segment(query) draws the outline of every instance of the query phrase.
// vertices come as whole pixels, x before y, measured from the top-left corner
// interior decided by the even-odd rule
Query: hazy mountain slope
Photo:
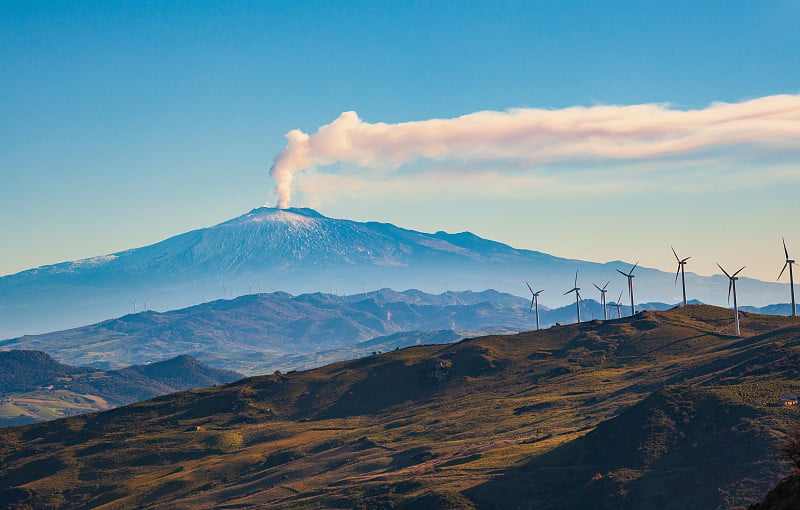
[[[275,358],[288,355],[305,354],[351,346],[359,342],[407,331],[450,330],[470,331],[507,326],[511,332],[535,328],[535,320],[525,299],[494,292],[481,293],[487,299],[496,299],[497,303],[478,300],[476,293],[435,296],[415,291],[401,293],[385,290],[377,302],[373,298],[359,299],[317,293],[295,296],[284,293],[249,295],[230,300],[221,300],[163,314],[151,311],[134,314],[71,330],[18,338],[0,342],[0,349],[19,348],[44,350],[65,363],[111,368],[189,353],[212,365],[252,372],[273,369]]]
[[[32,422],[57,418],[62,416],[119,406],[173,392],[231,382],[243,378],[241,374],[209,367],[188,356],[182,356],[147,365],[133,366],[118,370],[102,371],[86,367],[74,367],[58,363],[44,352],[13,350],[0,353],[0,426],[14,425],[21,421]]]
[[[397,291],[383,289],[369,294],[343,297],[318,293],[293,296],[284,292],[243,296],[232,300],[220,300],[166,313],[143,312],[71,330],[24,337],[0,342],[0,349],[17,348],[43,350],[65,363],[108,369],[166,358],[188,353],[209,364],[250,374],[268,373],[278,369],[309,368],[329,362],[358,357],[376,350],[389,350],[415,344],[408,341],[415,335],[424,332],[450,330],[450,334],[436,334],[440,343],[488,333],[510,333],[535,329],[536,323],[527,300],[512,295],[489,290],[481,292],[450,292],[434,295],[417,290]],[[576,321],[576,312],[574,304],[554,309],[540,306],[541,327]],[[602,306],[589,298],[581,303],[582,320],[603,317]],[[373,348],[355,344],[382,337]],[[651,303],[640,308],[667,309],[670,305]],[[609,308],[610,317],[617,317],[616,309]],[[624,313],[629,315],[629,308],[622,307]],[[414,332],[411,336],[393,335]],[[308,365],[316,358],[319,364]]]
[[[520,250],[467,233],[423,233],[375,222],[358,222],[328,218],[310,209],[259,209],[218,225],[178,235],[153,245],[89,259],[41,267],[0,278],[0,338],[78,326],[131,312],[135,301],[141,309],[146,301],[152,309],[169,310],[222,297],[268,290],[279,290],[295,293],[325,290],[331,293],[348,294],[376,288],[417,288],[427,292],[493,288],[500,291],[523,293],[522,280],[532,280],[540,288],[549,289],[542,303],[556,308],[569,303],[569,297],[560,295],[571,286],[575,270],[580,268],[580,282],[589,297],[590,282],[613,281],[611,295],[625,288],[625,282],[613,269],[627,267],[621,262],[602,264],[565,259],[533,251]],[[669,273],[643,268],[637,271],[637,295],[644,301],[678,302],[680,292]],[[762,305],[787,300],[784,286],[741,278],[738,286],[742,304]],[[728,281],[723,277],[707,278],[686,274],[691,297],[713,303],[724,303]]]
[[[782,360],[800,354],[800,324],[792,318],[743,314],[743,339],[718,333],[730,324],[730,311],[706,306],[693,306],[662,312],[644,312],[633,318],[560,327],[515,335],[483,337],[443,346],[418,346],[302,372],[249,378],[229,385],[165,396],[111,411],[0,431],[0,498],[10,504],[72,508],[108,505],[118,508],[468,508],[487,504],[484,489],[494,483],[512,490],[494,493],[496,500],[543,486],[581,498],[591,493],[606,506],[622,501],[628,509],[660,508],[652,499],[634,497],[645,492],[691,508],[736,508],[761,498],[785,468],[774,456],[778,435],[796,420],[798,409],[772,407],[779,395],[797,386],[797,367]],[[587,460],[602,476],[596,484],[578,464]],[[565,501],[563,493],[548,493],[552,504]],[[763,358],[773,348],[780,356]],[[528,476],[545,471],[544,480]],[[711,469],[697,471],[712,460]]]

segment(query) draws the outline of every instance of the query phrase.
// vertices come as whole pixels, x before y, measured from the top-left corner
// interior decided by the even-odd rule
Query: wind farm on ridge
[[[739,278],[738,275],[747,267],[745,266],[730,274],[717,262],[719,268],[729,280],[728,291],[728,305],[733,300],[734,324],[734,334],[739,337],[741,333],[740,324],[739,303],[736,288],[736,282]],[[786,261],[777,278],[778,282],[788,267],[791,304],[790,316],[795,317],[797,313],[792,267],[796,260],[790,258],[785,239],[781,238]],[[688,306],[685,272],[685,267],[691,256],[683,258],[679,257],[674,247],[670,246],[678,265],[675,278],[676,285],[680,276],[682,291],[682,301],[679,306]],[[606,295],[610,281],[601,287],[593,282],[593,286],[600,292],[600,302],[603,313],[603,320],[608,320],[607,306],[614,306],[617,310],[618,319],[622,317],[621,310],[621,301],[624,291],[620,293],[616,301],[610,304],[606,302]],[[630,316],[634,316],[636,312],[635,307],[633,279],[635,270],[640,262],[636,262],[627,273],[617,268],[618,273],[626,278],[630,303]],[[562,295],[575,294],[577,323],[581,323],[581,308],[582,300],[578,283],[578,271],[576,270],[573,287]],[[539,328],[539,320],[538,297],[545,289],[534,292],[530,283],[526,280],[526,284],[532,295],[531,311],[535,310],[537,321],[537,331]]]

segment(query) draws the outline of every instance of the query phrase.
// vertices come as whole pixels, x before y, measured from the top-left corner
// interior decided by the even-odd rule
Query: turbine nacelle
[[[628,273],[626,273],[618,269],[616,271],[622,275],[630,279],[634,278],[635,276],[633,273],[634,271],[638,265],[638,260],[632,267]]]
[[[528,282],[526,281],[525,283],[534,297],[537,297],[546,289],[542,289],[538,291],[533,292],[532,288]]]
[[[732,275],[727,272],[718,262],[717,265],[729,279],[728,302],[730,302],[731,292],[734,291],[734,299],[735,297],[735,283],[739,278],[736,276],[747,266],[744,266],[737,271],[732,274]]]

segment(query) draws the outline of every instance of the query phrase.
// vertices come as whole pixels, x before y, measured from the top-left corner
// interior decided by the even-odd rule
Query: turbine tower
[[[540,326],[538,306],[538,297],[540,293],[544,291],[544,289],[534,292],[529,284],[526,280],[526,284],[532,294],[531,308],[532,312],[535,308],[536,325],[536,329],[539,330]]]
[[[729,283],[728,302],[730,302],[731,291],[733,294],[733,298],[735,317],[735,333],[738,337],[740,334],[739,315],[736,291],[736,281],[738,280],[737,275],[747,266],[744,266],[740,269],[731,275],[726,272],[724,268],[718,263],[717,264],[718,266],[729,279]]]
[[[794,288],[792,265],[796,262],[794,260],[790,259],[786,245],[785,241],[782,237],[784,250],[786,258],[785,264],[779,275],[778,281],[788,266],[789,270],[790,290],[791,294],[791,316],[796,316],[796,304]]]
[[[628,285],[630,297],[631,305],[631,316],[635,315],[634,295],[633,284],[633,280],[634,276],[633,273],[635,269],[638,265],[638,260],[627,274],[622,271],[617,269],[617,272],[624,276],[628,279]]]
[[[617,310],[618,314],[618,318],[621,318],[621,300],[623,292],[621,292],[618,298],[614,304],[613,306],[615,306]]]
[[[606,299],[607,287],[610,282],[609,280],[601,289],[597,284],[593,284],[601,294],[601,302],[604,314],[604,320],[608,320],[607,310],[606,303]]]
[[[680,259],[677,254],[673,247],[671,246],[674,255],[677,261],[678,265],[676,274],[675,283],[676,285],[679,274],[681,277],[682,282],[683,300],[683,306],[687,305],[686,289],[685,282],[685,274],[684,267],[688,260],[692,257],[687,257],[683,259]]]
[[[564,293],[563,295],[566,295],[570,293],[575,292],[576,298],[577,322],[577,323],[581,323],[580,310],[580,296],[579,292],[580,288],[577,287],[577,282],[578,272],[576,269],[575,282],[574,287],[570,290]]]

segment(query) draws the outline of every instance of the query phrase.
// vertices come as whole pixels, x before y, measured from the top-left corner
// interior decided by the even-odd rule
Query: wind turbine
[[[624,276],[628,279],[628,285],[631,303],[631,316],[635,315],[634,297],[633,284],[633,280],[634,276],[633,273],[635,269],[638,265],[638,260],[627,274],[622,271],[617,269],[617,272]]]
[[[578,272],[576,269],[575,282],[574,287],[570,290],[564,293],[563,295],[566,295],[570,293],[575,292],[576,298],[577,322],[577,323],[581,323],[580,312],[580,296],[579,292],[580,288],[577,287],[577,282]]]
[[[740,333],[739,317],[736,290],[736,285],[735,283],[738,279],[736,275],[740,273],[746,266],[744,266],[740,269],[731,275],[726,272],[718,262],[717,265],[729,279],[729,283],[728,302],[730,302],[731,290],[733,294],[734,309],[735,315],[735,333],[738,337]]]
[[[527,281],[525,282],[529,289],[532,294],[531,311],[535,309],[536,323],[536,329],[539,330],[540,326],[538,306],[538,297],[540,293],[544,291],[544,289],[534,292],[530,285]]]
[[[618,318],[621,318],[621,300],[623,292],[621,292],[618,298],[614,304],[613,306],[615,306],[617,310],[618,314]]]
[[[781,276],[788,266],[789,270],[789,274],[791,295],[791,316],[796,316],[796,304],[794,288],[792,265],[796,262],[789,258],[788,250],[786,246],[785,239],[782,238],[783,244],[786,260],[785,264],[779,275],[778,280],[780,280]]]
[[[682,276],[681,277],[682,282],[683,298],[683,306],[687,305],[686,289],[685,282],[685,274],[684,267],[688,260],[692,257],[687,257],[683,259],[680,259],[677,254],[673,247],[671,246],[673,253],[674,254],[678,264],[675,281],[677,284],[678,275]]]
[[[609,280],[601,289],[597,284],[593,284],[601,294],[601,303],[603,308],[604,316],[604,320],[608,320],[606,304],[606,299],[605,295],[607,292],[607,287],[610,282]]]

